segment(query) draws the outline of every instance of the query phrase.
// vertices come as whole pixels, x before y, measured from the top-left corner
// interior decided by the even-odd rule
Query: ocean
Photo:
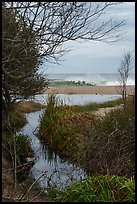
[[[111,86],[120,85],[119,75],[117,74],[82,74],[76,73],[78,74],[48,74],[45,76],[48,80],[49,82],[49,86],[85,86]],[[127,85],[135,85],[135,74],[129,74],[128,80],[127,81]]]

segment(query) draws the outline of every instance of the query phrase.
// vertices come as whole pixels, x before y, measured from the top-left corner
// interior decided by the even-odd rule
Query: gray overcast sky
[[[50,73],[117,73],[117,69],[119,66],[122,55],[124,51],[135,50],[135,2],[125,2],[121,4],[114,7],[109,11],[111,15],[117,18],[124,19],[122,18],[126,19],[126,25],[122,27],[124,28],[125,33],[124,37],[127,39],[124,40],[109,44],[107,43],[91,41],[93,42],[84,42],[80,43],[76,42],[68,42],[68,46],[72,47],[72,51],[71,51],[65,55],[62,59],[63,61],[60,62],[60,65],[55,65],[51,64],[47,66],[43,64],[42,67],[44,67],[45,73],[45,74]],[[132,70],[133,74],[136,71]]]

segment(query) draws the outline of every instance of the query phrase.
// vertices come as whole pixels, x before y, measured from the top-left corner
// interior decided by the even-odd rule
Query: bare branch
[[[129,73],[134,66],[134,62],[133,55],[131,51],[127,51],[129,52],[124,53],[122,57],[120,67],[118,68],[119,78],[119,82],[121,86],[121,90],[122,96],[124,103],[125,106],[126,104],[127,92],[126,88],[128,79]]]

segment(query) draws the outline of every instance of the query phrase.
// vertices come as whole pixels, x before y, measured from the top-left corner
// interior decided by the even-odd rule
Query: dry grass
[[[24,101],[20,103],[19,103],[17,107],[17,111],[18,109],[19,111],[24,113],[28,113],[40,110],[40,109],[45,108],[45,105],[42,104],[37,102],[31,101]]]
[[[42,195],[42,189],[40,192],[35,185],[30,192],[26,194],[25,198],[20,199],[29,188],[31,184],[34,181],[28,179],[28,181],[27,182],[23,182],[21,183],[17,182],[17,186],[15,190],[14,185],[14,175],[12,162],[9,158],[7,150],[3,149],[2,150],[2,202],[31,202],[32,199],[34,203],[35,202],[48,202],[47,197],[44,195]],[[40,193],[41,191],[41,195]]]
[[[106,116],[109,112],[113,110],[114,112],[114,110],[123,108],[123,104],[121,104],[121,105],[113,107],[111,107],[99,108],[97,112],[96,110],[93,114],[98,117],[102,118]]]

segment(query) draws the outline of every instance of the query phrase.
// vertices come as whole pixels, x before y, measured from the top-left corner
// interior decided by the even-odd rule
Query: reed
[[[46,109],[41,118],[38,136],[42,142],[48,145],[52,148],[56,150],[66,156],[74,155],[76,161],[78,159],[77,156],[78,156],[80,151],[84,148],[83,144],[84,144],[83,140],[85,136],[85,140],[87,131],[90,131],[92,127],[96,125],[97,121],[98,120],[93,117],[93,115],[88,115],[85,113],[77,113],[77,116],[76,114],[75,107],[71,106],[63,105],[62,101],[60,101],[54,96],[56,95],[51,95],[48,100]],[[87,127],[82,126],[87,122]],[[92,124],[89,122],[93,121],[93,123]]]
[[[64,190],[52,189],[49,190],[49,192],[48,196],[57,202],[135,202],[135,179],[131,177],[132,178],[129,178],[117,176],[107,174],[103,176],[90,176],[83,180],[77,182],[68,187]]]

